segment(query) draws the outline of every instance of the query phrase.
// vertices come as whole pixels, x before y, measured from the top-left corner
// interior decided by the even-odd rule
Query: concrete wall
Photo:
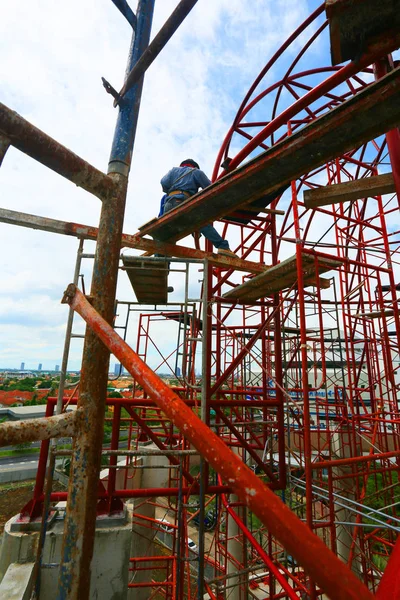
[[[108,522],[112,524],[112,519],[101,518],[101,527],[97,527],[95,537],[94,558],[92,562],[91,587],[91,600],[123,600],[127,599],[128,570],[131,539],[131,523],[108,526]],[[28,563],[35,561],[38,533],[26,533],[11,531],[11,525],[16,517],[12,518],[5,526],[0,556],[0,580],[2,580],[11,563]],[[64,526],[63,520],[56,520],[47,533],[44,550],[43,563],[49,565],[59,564]],[[49,567],[43,566],[41,577],[41,589],[40,600],[53,600],[57,597],[58,567]]]
[[[128,591],[129,570],[129,557],[150,556],[158,552],[153,542],[158,532],[149,526],[155,517],[155,508],[153,499],[140,498],[134,502],[129,510],[127,524],[112,524],[114,519],[105,517],[98,519],[95,540],[94,558],[92,562],[91,589],[91,600],[125,600],[129,597],[138,600],[146,600],[151,588],[135,588]],[[164,487],[168,484],[169,469],[165,468],[170,463],[165,456],[146,456],[133,461],[131,467],[125,468],[125,458],[119,461],[120,468],[116,471],[116,488],[141,488]],[[41,589],[40,600],[53,600],[57,597],[58,567],[60,560],[64,521],[60,518],[55,520],[47,532],[43,560],[44,565],[41,572]],[[25,533],[10,530],[15,517],[6,524],[0,555],[0,582],[11,563],[33,563],[36,557],[38,533]],[[149,570],[136,573],[134,579],[135,583],[151,581],[151,562]],[[107,485],[108,470],[106,469],[99,474],[103,484]],[[132,521],[133,509],[137,516]],[[152,443],[147,448],[156,448]],[[126,474],[128,478],[125,483]]]
[[[16,564],[12,563],[9,567],[0,585],[0,598],[4,600],[30,600],[33,587],[33,575],[34,563]]]
[[[21,465],[12,464],[8,467],[6,466],[1,468],[0,475],[0,483],[6,483],[18,481],[24,481],[30,479],[35,479],[37,474],[37,462],[34,460],[34,464],[26,463],[21,463]]]

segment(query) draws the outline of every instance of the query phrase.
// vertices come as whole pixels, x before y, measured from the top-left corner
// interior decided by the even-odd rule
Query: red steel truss
[[[398,598],[399,504],[400,418],[398,400],[400,381],[400,327],[397,297],[399,236],[397,183],[398,179],[399,133],[397,129],[338,156],[277,190],[274,198],[258,210],[241,207],[222,220],[224,235],[240,258],[277,268],[266,289],[256,275],[212,264],[200,253],[203,281],[196,300],[185,302],[179,310],[162,307],[140,313],[137,337],[128,348],[73,286],[65,298],[136,379],[131,398],[108,398],[106,418],[112,425],[110,448],[104,451],[108,461],[99,486],[98,514],[120,514],[125,500],[132,501],[133,529],[147,541],[142,552],[130,558],[130,588],[142,598],[272,598]],[[373,45],[358,61],[330,68],[319,64],[320,49],[326,42],[327,24],[321,6],[296,30],[264,68],[245,97],[218,154],[213,175],[214,181],[286,139],[348,100],[392,69],[393,61],[384,55],[392,40]],[[48,443],[43,441],[33,500],[21,511],[21,520],[38,519],[42,512]],[[151,455],[164,457],[162,485],[136,485],[140,471],[155,468],[138,460]],[[170,370],[173,381],[168,387],[146,365],[151,347],[158,349],[160,370]],[[369,194],[371,179],[393,171],[392,191]],[[160,344],[161,324],[174,321],[179,335],[165,352]],[[336,185],[358,181],[352,200],[332,199]],[[50,493],[52,503],[66,499],[67,493]],[[56,399],[49,399],[46,416],[53,415]],[[122,431],[128,435],[127,448],[122,447]],[[181,252],[182,261],[195,257]],[[328,190],[332,202],[323,199]]]

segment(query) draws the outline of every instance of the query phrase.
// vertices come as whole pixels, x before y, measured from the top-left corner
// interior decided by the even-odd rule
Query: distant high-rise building
[[[42,363],[39,363],[38,367],[38,371],[41,371],[42,369]]]
[[[23,362],[21,362],[20,370],[24,370],[25,368],[25,363]]]
[[[181,371],[180,367],[176,367],[176,376],[179,377],[181,376]]]
[[[114,366],[114,375],[117,376],[119,375],[120,369],[120,365],[119,363],[115,363]]]
[[[59,372],[60,368],[60,366],[59,365],[55,365],[55,371],[58,372]]]

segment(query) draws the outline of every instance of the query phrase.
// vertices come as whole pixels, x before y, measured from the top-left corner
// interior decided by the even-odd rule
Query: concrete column
[[[244,554],[246,549],[243,543],[243,535],[233,518],[228,515],[227,522],[227,552],[236,560],[231,560],[227,557],[227,575],[234,575],[226,580],[226,600],[248,600],[248,579],[247,574],[239,575],[235,575],[239,571],[237,564],[246,566],[246,562]],[[240,508],[235,510],[243,521],[243,512],[246,508]],[[231,502],[235,504],[238,500],[237,496],[231,495]]]
[[[139,518],[142,516],[151,519],[155,519],[156,515],[154,503],[154,498],[139,498],[134,500],[133,505],[133,511],[137,516],[133,516],[132,525],[132,539],[130,556],[133,558],[156,556],[160,554],[158,546],[153,542],[157,532],[148,520]],[[168,466],[169,462],[165,456],[144,456],[136,461],[137,466],[149,467],[142,469],[137,469],[135,474],[138,478],[137,480],[135,476],[135,487],[139,487],[142,489],[161,488],[166,486],[168,482],[168,469],[163,467]],[[151,581],[152,577],[151,567],[159,568],[160,566],[148,561],[139,565],[147,569],[143,571],[139,570],[135,573],[129,572],[129,581],[136,583],[147,583]],[[141,588],[129,588],[128,600],[146,600],[151,596],[152,590],[149,586]],[[147,444],[145,450],[158,450],[154,444]]]
[[[133,516],[132,527],[132,540],[130,557],[134,558],[154,556],[155,546],[153,540],[155,532],[151,527],[149,522],[139,517]],[[155,518],[155,505],[150,503],[152,499],[141,498],[134,500],[133,507],[133,513],[153,519]],[[152,563],[147,561],[137,566],[141,567],[145,567],[146,571],[138,570],[135,573],[129,572],[129,581],[133,583],[149,583],[152,578],[152,574],[150,570]],[[149,586],[141,588],[129,588],[128,600],[146,600],[150,597],[152,590]]]
[[[343,497],[343,501],[339,497],[335,503],[335,520],[339,522],[336,526],[336,540],[337,556],[347,564],[350,554],[350,550],[352,543],[352,539],[354,528],[350,525],[341,525],[340,522],[351,523],[355,521],[355,514],[351,509],[341,506],[338,503],[346,504],[346,499],[355,500],[356,498],[354,491],[355,487],[355,483],[354,478],[341,479],[336,481],[334,491],[338,494]],[[337,459],[350,458],[350,447],[351,442],[350,435],[350,431],[347,429],[333,435],[332,440],[332,449]],[[334,478],[348,474],[352,471],[350,466],[342,466],[332,468],[332,473]],[[351,563],[352,570],[359,576],[361,566],[359,561],[356,556]]]
[[[231,539],[239,534],[239,529],[234,520],[228,515],[227,522],[227,552],[235,558],[239,564],[241,564],[242,554],[242,550],[240,544],[236,539]],[[238,575],[227,578],[227,583],[226,598],[230,600],[240,600],[240,588],[239,590],[240,579]],[[233,575],[238,569],[237,565],[227,556],[227,566],[226,571],[227,575]],[[237,501],[237,497],[233,495],[232,500],[233,502]]]
[[[112,600],[126,600],[127,596],[128,568],[128,562],[131,538],[131,528],[130,523],[122,523],[120,519],[111,518],[98,519],[94,542],[94,555],[91,566],[90,599],[106,598]],[[36,559],[38,532],[28,532],[15,531],[12,526],[17,517],[13,517],[5,526],[0,556],[0,581],[12,563],[18,564],[33,563]],[[63,534],[63,519],[53,521],[46,534],[43,556],[43,566],[41,572],[41,583],[40,600],[55,600],[57,593],[57,586]]]

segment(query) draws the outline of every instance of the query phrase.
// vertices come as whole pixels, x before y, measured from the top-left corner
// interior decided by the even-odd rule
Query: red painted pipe
[[[340,561],[308,527],[296,517],[292,511],[225,445],[223,441],[200,420],[191,410],[140,358],[118,335],[112,328],[95,310],[74,284],[69,284],[62,301],[69,304],[87,323],[92,330],[158,405],[189,441],[232,488],[237,495],[256,515],[285,548],[289,551],[328,595],[336,600],[370,600],[374,597],[367,588],[344,563]]]
[[[322,461],[313,463],[311,469],[323,469],[347,465],[363,463],[364,462],[370,462],[376,460],[387,460],[391,458],[398,457],[400,456],[400,450],[396,450],[398,451],[394,451],[383,453],[377,453],[371,454],[364,456],[358,456],[342,459],[337,459],[329,461]]]
[[[235,407],[259,408],[268,407],[275,407],[280,403],[274,398],[270,400],[235,400],[233,404],[231,400],[210,400],[210,407],[230,407],[234,404]],[[150,407],[157,406],[156,402],[150,398],[108,398],[106,402],[107,406],[112,406],[125,405],[133,407],[141,407],[145,408]],[[193,407],[198,405],[198,400],[182,399],[185,404]],[[71,405],[77,405],[77,398],[72,399],[64,398],[64,405],[67,401]],[[253,392],[255,391],[246,392],[243,390],[240,394],[248,393],[248,395],[260,395],[264,392]],[[48,398],[48,404],[55,405],[57,404],[57,398]],[[223,390],[219,392],[222,394],[228,393],[230,394],[234,392]],[[270,388],[271,390],[275,390],[275,388]],[[292,391],[296,391],[295,387]]]
[[[313,88],[302,97],[287,108],[277,117],[268,123],[268,125],[252,138],[250,142],[234,157],[229,165],[229,171],[236,169],[238,165],[270,135],[276,131],[280,126],[284,125],[295,115],[307,107],[313,102],[340,84],[353,75],[360,72],[363,68],[367,67],[375,60],[388,53],[393,51],[398,45],[398,38],[389,37],[379,41],[368,49],[367,53],[363,54],[359,61],[349,63],[338,71],[334,72],[330,77]]]
[[[285,591],[291,600],[298,600],[299,596],[295,592],[278,568],[267,554],[260,544],[257,541],[241,520],[228,502],[224,493],[221,496],[222,502],[231,517],[235,522],[253,547],[257,552],[268,568]],[[221,480],[219,476],[219,481],[221,484]]]
[[[28,517],[32,519],[38,518],[42,513],[43,492],[46,473],[46,467],[50,444],[50,440],[45,440],[41,443],[36,480],[32,499],[21,509],[20,518],[24,518]],[[47,403],[45,414],[45,417],[49,417],[53,415],[55,406],[57,402],[56,398],[54,404]]]
[[[398,199],[399,207],[400,205],[400,133],[398,128],[391,130],[386,133],[386,139],[392,170],[393,177],[395,184],[396,192]],[[377,61],[374,65],[375,79],[379,79],[385,76],[393,67],[392,58],[389,56]]]
[[[178,497],[180,489],[183,495],[198,494],[198,490],[192,486],[185,486],[181,488],[176,487],[156,488],[124,489],[118,489],[113,492],[113,497],[122,498],[130,498],[153,497],[161,496],[170,497]],[[227,494],[232,492],[232,488],[226,485],[222,486],[214,485],[206,488],[206,493],[209,494],[225,493]],[[68,492],[53,492],[51,495],[51,500],[55,502],[60,502],[68,499]],[[106,491],[98,494],[98,499],[108,499],[109,497]],[[43,502],[44,497],[43,492],[37,499],[38,502]]]

